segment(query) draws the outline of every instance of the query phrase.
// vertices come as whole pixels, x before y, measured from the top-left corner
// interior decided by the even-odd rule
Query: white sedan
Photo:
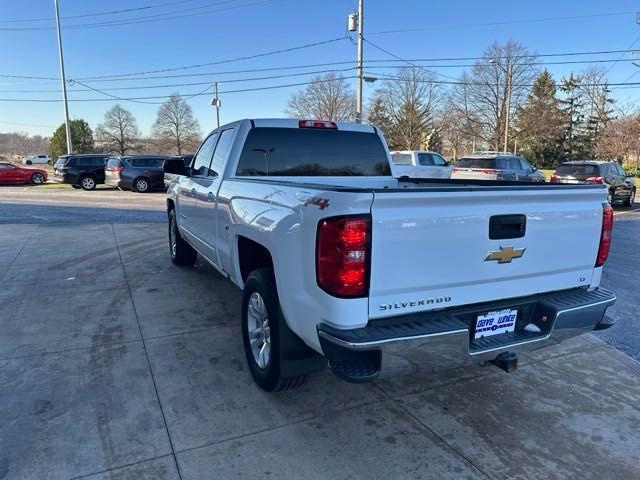
[[[33,155],[31,156],[26,157],[22,160],[22,164],[26,165],[45,164],[49,163],[50,157],[47,155]]]

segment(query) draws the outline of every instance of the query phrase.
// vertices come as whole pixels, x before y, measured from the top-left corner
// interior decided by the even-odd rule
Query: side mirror
[[[533,173],[535,172],[539,170],[534,166],[531,167],[531,172]]]
[[[163,168],[164,173],[187,176],[189,175],[189,169],[182,160],[177,160],[173,161],[169,160],[170,161],[165,161]]]

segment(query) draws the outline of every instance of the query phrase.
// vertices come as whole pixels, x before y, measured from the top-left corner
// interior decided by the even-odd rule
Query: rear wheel
[[[33,183],[35,185],[39,185],[44,183],[45,182],[45,178],[43,174],[39,173],[34,173],[31,177],[31,183]]]
[[[181,266],[194,266],[197,257],[197,253],[181,236],[177,224],[175,208],[169,212],[169,243],[171,260],[175,264]]]
[[[80,185],[83,190],[87,191],[95,189],[96,185],[96,182],[94,178],[90,176],[83,176],[80,181]]]
[[[136,179],[133,184],[133,190],[136,192],[140,193],[144,193],[149,191],[151,186],[149,180],[141,177]]]
[[[243,294],[242,317],[242,330],[244,347],[249,368],[253,378],[260,387],[267,391],[278,391],[298,387],[304,383],[306,375],[287,377],[282,376],[280,353],[282,335],[287,326],[280,307],[272,268],[262,268],[253,271],[246,280]]]
[[[635,197],[636,191],[635,187],[634,189],[633,187],[629,196],[624,202],[624,206],[625,206],[629,207],[633,205]]]

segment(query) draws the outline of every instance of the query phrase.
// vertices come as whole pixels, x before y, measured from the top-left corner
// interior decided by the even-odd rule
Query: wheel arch
[[[263,245],[243,235],[238,235],[236,243],[237,253],[237,270],[240,274],[240,280],[244,283],[251,272],[259,268],[274,268],[273,259],[270,251]]]

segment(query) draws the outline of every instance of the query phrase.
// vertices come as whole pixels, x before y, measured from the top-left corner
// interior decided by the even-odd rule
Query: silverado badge
[[[484,260],[487,261],[498,261],[498,263],[510,263],[514,258],[518,258],[522,257],[525,251],[525,248],[501,247],[499,251],[490,251],[487,255]]]

